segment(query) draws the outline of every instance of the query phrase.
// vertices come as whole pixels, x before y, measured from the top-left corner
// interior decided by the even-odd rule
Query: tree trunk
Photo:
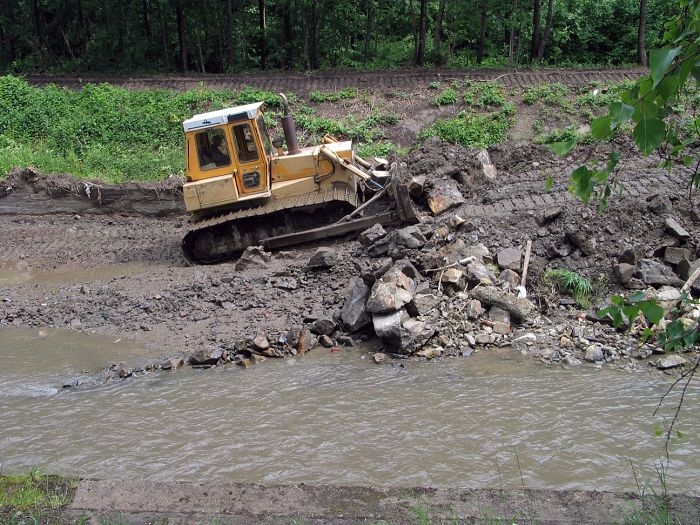
[[[152,36],[150,17],[149,0],[142,0],[142,20],[144,32],[150,48],[150,44]]]
[[[32,5],[32,12],[34,24],[35,35],[38,49],[43,50],[46,46],[45,23],[45,15],[40,0],[33,0]]]
[[[162,46],[163,60],[165,68],[169,70],[171,67],[170,51],[169,47],[168,34],[167,18],[163,8],[159,3],[158,11],[161,21],[162,42]]]
[[[373,16],[373,0],[366,0],[366,17],[365,34],[363,54],[363,64],[365,65],[368,63],[371,38],[372,34]]]
[[[552,32],[553,24],[553,0],[548,0],[547,12],[545,29],[538,48],[536,58],[541,61],[544,57],[545,49]]]
[[[541,37],[541,0],[534,0],[533,5],[533,28],[531,46],[530,59],[534,61],[537,57],[538,51],[540,47]]]
[[[224,39],[226,63],[223,68],[224,72],[229,72],[233,70],[235,59],[234,52],[233,29],[233,11],[232,0],[226,0],[226,18],[225,31],[226,33]]]
[[[480,4],[480,28],[479,37],[477,45],[476,56],[477,65],[481,65],[484,55],[486,34],[487,18],[487,6],[484,4]]]
[[[289,69],[292,67],[293,31],[292,32],[291,14],[289,5],[286,3],[283,8],[282,18],[283,32],[283,52],[282,65],[284,69]]]
[[[418,25],[416,19],[414,4],[413,0],[409,0],[409,8],[411,21],[413,42],[413,56],[414,64],[418,53]]]
[[[320,65],[319,52],[319,14],[318,1],[316,0],[311,1],[310,25],[308,35],[308,65],[310,69],[315,70],[319,69]]]
[[[640,0],[639,18],[637,42],[637,53],[638,65],[645,67],[649,64],[648,63],[645,41],[646,14],[647,12],[647,0]]]
[[[258,44],[259,48],[260,64],[261,70],[267,70],[267,35],[266,12],[266,7],[265,0],[258,0],[259,14],[259,40]]]
[[[441,49],[442,43],[442,28],[445,10],[446,0],[440,0],[435,23],[434,46],[434,62],[437,67],[443,65],[443,61]]]
[[[418,66],[423,66],[425,62],[425,51],[427,27],[427,6],[428,0],[420,0],[420,9],[418,35],[418,43],[415,60],[415,64]]]
[[[187,53],[185,45],[185,20],[182,6],[178,3],[176,6],[176,14],[178,30],[179,51],[180,59],[180,65],[182,73],[187,73],[188,69]]]
[[[516,26],[517,13],[518,7],[518,0],[512,0],[512,7],[510,21],[509,41],[508,60],[508,65],[511,66],[514,62],[514,60],[517,55],[517,50],[518,42],[517,44],[518,32]]]

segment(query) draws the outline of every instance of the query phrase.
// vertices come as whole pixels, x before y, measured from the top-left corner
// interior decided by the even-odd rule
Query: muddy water
[[[72,333],[2,329],[0,335],[0,458],[6,473],[39,465],[50,471],[83,476],[189,480],[229,480],[267,483],[317,483],[408,486],[519,487],[521,482],[530,487],[609,489],[635,489],[633,468],[642,479],[653,478],[653,461],[663,457],[662,440],[653,434],[662,417],[651,417],[656,403],[670,383],[665,378],[594,369],[563,370],[538,366],[510,351],[481,352],[470,358],[438,362],[407,362],[402,366],[376,366],[358,350],[336,354],[318,351],[293,360],[271,360],[248,371],[233,366],[205,371],[186,369],[97,387],[65,391],[55,388],[84,369],[139,355],[137,345]],[[669,488],[687,493],[700,485],[700,425],[695,408],[700,400],[700,386],[696,383],[688,393],[680,427],[686,437],[672,447]]]

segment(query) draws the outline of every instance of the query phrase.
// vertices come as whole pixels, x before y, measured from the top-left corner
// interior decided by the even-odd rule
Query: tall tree
[[[646,67],[648,64],[646,48],[645,42],[646,34],[647,0],[640,0],[639,19],[637,37],[637,63],[641,66]]]
[[[488,9],[487,2],[480,2],[478,7],[480,16],[479,32],[479,36],[477,44],[476,55],[476,61],[478,65],[481,65],[484,57],[485,47],[486,33]]]
[[[544,57],[545,49],[551,35],[552,30],[553,26],[553,0],[548,0],[546,20],[544,32],[539,38],[537,49],[535,51],[535,57],[530,57],[541,61]]]
[[[178,33],[180,64],[181,71],[187,74],[188,68],[187,51],[185,41],[185,20],[184,11],[181,3],[176,0],[176,14]]]
[[[266,4],[265,0],[258,0],[259,21],[258,19],[259,27],[259,39],[258,43],[260,62],[260,70],[267,70],[267,31],[266,8]]]
[[[435,21],[434,44],[434,61],[436,66],[440,66],[443,65],[442,48],[442,38],[443,28],[442,28],[445,11],[446,0],[439,0],[438,10]]]
[[[418,66],[423,66],[425,62],[426,40],[428,21],[428,0],[420,0],[420,13],[418,23],[417,45],[415,53],[414,63]]]
[[[365,16],[366,14],[365,27],[364,43],[363,52],[363,64],[367,64],[369,59],[369,55],[370,45],[372,37],[373,15],[373,6],[374,0],[365,0]]]
[[[531,61],[537,59],[537,54],[540,47],[541,37],[541,0],[534,0],[533,5],[533,26],[531,46],[530,57]]]

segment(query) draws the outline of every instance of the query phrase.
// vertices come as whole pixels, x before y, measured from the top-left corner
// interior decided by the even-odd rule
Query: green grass
[[[9,525],[32,524],[40,524],[52,525],[60,523],[61,509],[69,503],[77,486],[76,481],[58,476],[48,475],[37,469],[33,469],[25,474],[0,476],[0,521]]]
[[[309,101],[319,103],[326,102],[337,102],[343,100],[353,99],[357,97],[358,93],[356,88],[352,87],[350,87],[340,90],[331,92],[311,91],[309,94]]]
[[[591,282],[589,280],[575,272],[564,269],[553,269],[544,273],[544,282],[551,284],[561,293],[571,296],[577,304],[585,308],[589,306],[590,299],[593,289]]]
[[[441,91],[437,96],[432,99],[432,105],[437,106],[451,105],[456,104],[459,98],[459,90],[455,86],[451,86]]]
[[[507,107],[496,112],[485,114],[464,111],[453,118],[439,120],[419,134],[419,138],[424,139],[431,136],[436,136],[446,141],[469,147],[484,148],[504,142],[507,137],[507,133],[514,123],[514,113],[511,107]]]

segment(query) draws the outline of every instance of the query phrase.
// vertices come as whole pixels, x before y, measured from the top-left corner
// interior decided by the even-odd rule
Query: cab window
[[[198,133],[196,136],[197,149],[200,169],[207,170],[230,165],[231,162],[226,139],[225,133],[223,129],[212,129]]]
[[[271,154],[272,152],[271,143],[264,119],[261,114],[257,119],[257,123],[263,144],[263,147],[265,151],[265,154]]]
[[[232,127],[232,132],[235,139],[236,148],[239,161],[244,163],[247,162],[257,161],[259,158],[259,154],[252,127],[248,122],[243,124],[239,124]]]

